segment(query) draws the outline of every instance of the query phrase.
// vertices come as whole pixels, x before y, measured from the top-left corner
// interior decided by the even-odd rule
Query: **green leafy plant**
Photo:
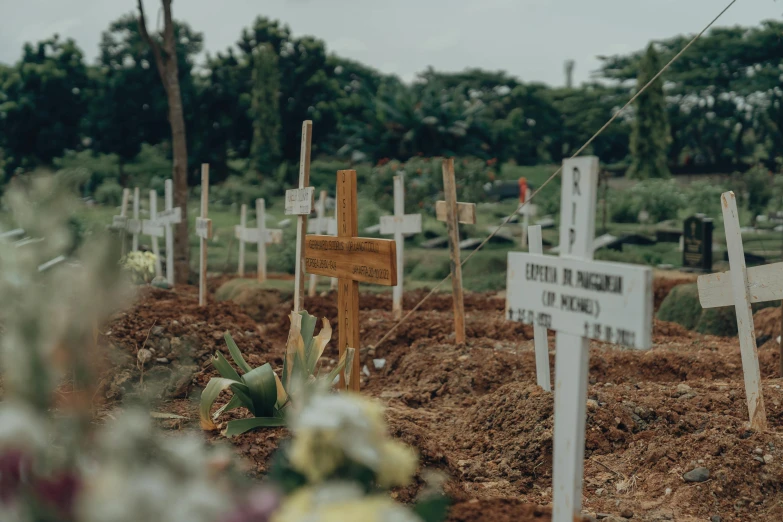
[[[301,321],[292,321],[282,372],[282,378],[275,373],[270,363],[251,369],[228,331],[224,336],[230,355],[241,374],[236,370],[220,352],[216,352],[211,362],[222,377],[210,379],[202,394],[200,408],[201,427],[208,431],[219,429],[215,421],[221,414],[239,407],[244,407],[253,414],[252,418],[228,421],[224,433],[228,438],[256,428],[281,426],[285,425],[285,409],[290,403],[290,397],[298,383],[312,383],[317,380],[318,362],[331,338],[332,330],[328,320],[324,319],[319,335],[313,336],[317,319],[303,310],[300,314]],[[211,408],[221,392],[230,389],[233,395],[229,402],[210,415]],[[330,383],[345,366],[345,357],[324,379]]]

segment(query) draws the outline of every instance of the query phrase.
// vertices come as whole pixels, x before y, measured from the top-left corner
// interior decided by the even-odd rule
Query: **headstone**
[[[438,221],[445,221],[447,225],[451,263],[451,274],[453,295],[455,338],[457,344],[465,343],[465,326],[464,303],[460,255],[458,223],[476,224],[476,209],[475,204],[457,202],[453,157],[443,160],[444,201],[437,201],[436,206],[436,213]]]
[[[308,216],[312,211],[312,204],[314,188],[309,187],[312,128],[312,120],[303,121],[301,143],[298,188],[286,191],[285,215],[297,215],[297,226],[295,280],[293,311],[293,321],[300,322],[302,316],[298,313],[302,310],[304,298],[304,282],[305,272],[303,251],[307,227]],[[292,327],[291,331],[297,329]]]
[[[358,285],[359,281],[388,286],[397,285],[396,256],[396,244],[391,240],[358,237],[358,227],[356,185],[356,171],[344,170],[337,173],[337,237],[322,235],[310,235],[306,236],[304,259],[307,272],[325,276],[338,278],[338,342],[339,354],[341,359],[349,348],[360,350],[359,327]],[[354,357],[352,367],[341,373],[339,387],[346,388],[346,373],[352,376],[347,384],[348,389],[358,392],[360,381],[360,357]]]
[[[546,327],[556,331],[553,490],[553,522],[572,522],[581,514],[588,372],[589,338],[644,349],[651,347],[653,299],[652,294],[652,271],[649,267],[593,261],[598,170],[598,160],[594,156],[564,160],[561,198],[560,257],[511,251],[508,256],[507,287],[507,317],[512,320]]]
[[[393,289],[393,319],[398,320],[402,319],[403,299],[404,257],[404,244],[405,236],[420,233],[422,229],[421,214],[405,214],[405,204],[404,177],[400,174],[393,177],[394,187],[394,216],[381,216],[379,232],[383,235],[394,235],[394,240],[396,244],[397,268],[397,284]]]
[[[734,305],[737,320],[747,404],[751,429],[765,431],[767,424],[764,402],[760,382],[760,374],[752,308],[751,303],[783,299],[783,262],[747,269],[746,266],[735,196],[733,192],[727,192],[721,195],[722,210],[731,271],[700,276],[698,280],[699,298],[703,308],[709,308]]]
[[[688,218],[684,221],[683,238],[683,268],[710,272],[712,269],[712,252],[713,220],[704,216],[704,214],[697,214]]]
[[[206,306],[207,282],[206,278],[207,272],[207,240],[212,237],[212,222],[208,217],[209,164],[202,164],[201,173],[201,202],[200,209],[201,213],[200,217],[196,218],[196,233],[200,239],[199,285],[199,306]]]

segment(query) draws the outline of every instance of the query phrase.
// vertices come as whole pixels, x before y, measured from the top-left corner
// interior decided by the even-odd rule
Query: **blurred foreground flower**
[[[151,282],[155,277],[155,265],[157,258],[152,252],[132,251],[124,256],[121,260],[120,264],[125,272],[127,273],[134,284],[146,284]]]

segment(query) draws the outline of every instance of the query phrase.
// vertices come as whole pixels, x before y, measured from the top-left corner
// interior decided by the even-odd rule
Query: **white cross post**
[[[206,279],[207,269],[207,240],[212,237],[212,222],[208,217],[209,164],[202,164],[201,173],[201,216],[196,218],[196,233],[200,239],[199,283],[199,306],[206,306],[207,283]]]
[[[155,261],[156,277],[162,276],[162,268],[158,241],[158,237],[164,237],[165,233],[164,227],[157,221],[157,192],[154,190],[150,190],[150,200],[149,219],[142,221],[142,233],[151,237],[153,254],[155,255]]]
[[[311,141],[312,133],[312,121],[308,120],[303,122],[300,158],[300,167],[298,188],[286,190],[285,215],[297,215],[297,232],[295,278],[295,285],[293,311],[294,321],[301,321],[301,316],[297,313],[302,310],[304,298],[305,259],[303,255],[305,238],[307,231],[307,221],[313,206],[314,188],[309,186]]]
[[[537,323],[533,325],[534,337],[534,342],[536,366],[537,384],[547,392],[551,392],[549,355],[548,334],[546,326]],[[542,227],[539,224],[528,228],[529,233],[527,234],[529,243],[528,250],[531,254],[543,255]]]
[[[396,245],[397,267],[397,285],[393,287],[393,319],[398,320],[402,319],[404,246],[405,235],[421,233],[422,229],[421,214],[406,215],[404,201],[405,197],[404,190],[404,178],[401,174],[394,176],[394,216],[381,216],[380,221],[380,235],[394,235]]]
[[[121,257],[125,256],[125,244],[128,220],[127,215],[127,208],[130,195],[130,189],[124,187],[123,192],[120,210],[120,215],[113,216],[112,224],[110,228],[119,232],[121,239]]]
[[[138,251],[138,238],[142,230],[141,222],[139,218],[140,203],[139,194],[139,187],[134,188],[133,213],[133,218],[128,220],[127,221],[127,231],[132,234],[132,246],[131,251]]]
[[[571,522],[581,514],[588,370],[589,338],[644,349],[651,347],[652,313],[652,270],[648,267],[592,261],[599,160],[593,156],[564,160],[561,202],[560,257],[518,252],[509,253],[507,277],[507,314],[509,319],[528,324],[536,324],[556,331],[554,429],[553,522]]]
[[[239,275],[244,277],[244,243],[247,242],[257,244],[258,252],[257,277],[258,282],[263,283],[266,279],[267,270],[266,245],[274,243],[279,245],[282,241],[282,230],[278,229],[267,229],[265,223],[265,200],[260,198],[256,200],[256,210],[257,228],[246,228],[246,205],[242,204],[241,217],[241,224],[235,227],[235,236],[239,241],[240,248]]]
[[[308,234],[324,235],[337,236],[337,223],[334,217],[330,218],[326,217],[326,205],[327,191],[321,191],[316,206],[316,219],[312,219],[308,220]],[[309,281],[308,296],[312,297],[316,295],[317,275],[311,272]],[[337,278],[331,278],[332,287],[336,287]]]
[[[703,308],[710,308],[735,305],[747,403],[751,429],[762,431],[766,430],[767,423],[764,402],[760,384],[760,374],[754,324],[751,303],[783,299],[783,262],[747,269],[746,265],[736,202],[734,193],[730,191],[721,195],[721,203],[730,265],[731,271],[706,275],[698,277],[698,288],[700,301]]]
[[[522,217],[522,226],[521,243],[522,249],[528,244],[529,219],[537,214],[537,206],[531,203],[526,203],[518,212]],[[521,203],[529,200],[531,195],[530,189],[526,188],[525,198]]]
[[[174,229],[172,225],[177,224],[181,222],[181,207],[173,207],[173,183],[170,178],[165,181],[165,210],[157,215],[157,222],[164,227],[165,231],[166,251],[166,274],[169,284],[173,287],[175,281],[174,272]]]

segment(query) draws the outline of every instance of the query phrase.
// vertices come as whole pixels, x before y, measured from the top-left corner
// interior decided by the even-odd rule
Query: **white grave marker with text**
[[[592,261],[599,160],[593,156],[565,160],[563,166],[561,204],[560,257],[515,252],[509,253],[507,280],[507,317],[512,320],[546,327],[556,330],[553,485],[553,522],[572,522],[581,512],[584,455],[589,345],[590,338],[645,349],[651,347],[652,311],[652,270],[647,267]]]

